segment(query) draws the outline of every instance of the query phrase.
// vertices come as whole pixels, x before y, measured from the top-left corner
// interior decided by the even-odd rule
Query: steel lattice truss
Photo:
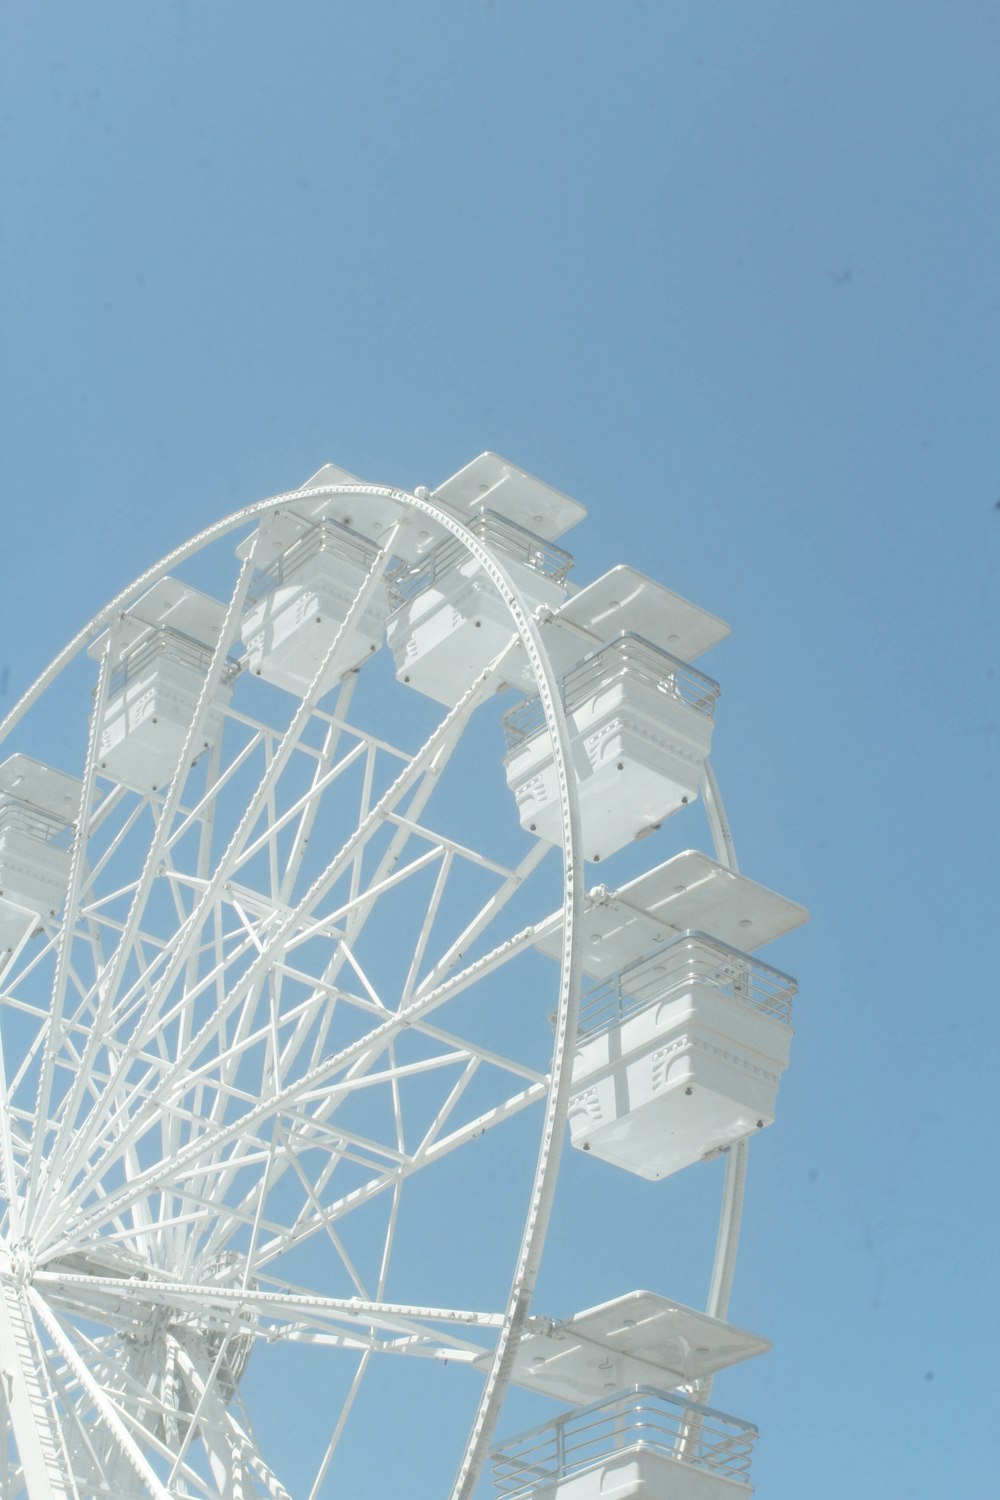
[[[582,961],[581,819],[562,694],[537,619],[493,550],[486,523],[466,523],[418,493],[334,482],[308,492],[413,512],[489,582],[501,602],[500,651],[441,708],[396,681],[386,650],[345,671],[339,651],[383,589],[402,519],[375,544],[349,543],[366,558],[360,583],[307,689],[293,693],[257,679],[239,645],[241,624],[263,566],[261,517],[282,518],[303,492],[274,497],[211,528],[138,580],[82,631],[0,727],[1,741],[39,701],[56,701],[80,766],[78,807],[66,831],[66,899],[60,913],[36,913],[0,963],[0,1185],[5,1206],[0,1231],[0,1490],[1,1500],[284,1497],[280,1414],[302,1400],[312,1415],[296,1424],[296,1496],[336,1492],[347,1422],[387,1372],[457,1368],[466,1392],[454,1407],[469,1433],[451,1495],[471,1500],[524,1330],[551,1210],[570,1097]],[[230,568],[217,632],[201,657],[179,748],[159,786],[107,771],[102,749],[131,609],[147,587],[217,543]],[[521,828],[504,780],[497,695],[514,652],[539,694],[533,721],[549,744],[562,847]],[[744,1182],[745,1142],[730,1154],[708,1313],[726,1317]],[[729,832],[706,757],[700,784],[719,861],[736,870]],[[530,542],[527,561],[564,571],[568,555]],[[671,657],[653,696],[677,696],[681,662]],[[290,1359],[313,1360],[328,1362],[284,1390]],[[497,1218],[463,1238],[463,1221],[496,1200]],[[234,571],[230,534],[249,527]],[[563,953],[559,972],[538,948]]]
[[[0,1460],[0,1492],[13,1495],[285,1495],[260,1450],[238,1387],[256,1345],[309,1343],[343,1350],[352,1369],[315,1467],[318,1489],[373,1355],[487,1363],[504,1315],[392,1303],[394,1241],[409,1183],[548,1095],[552,982],[534,1028],[482,1025],[483,1001],[523,984],[517,967],[541,930],[561,922],[559,870],[533,878],[552,846],[528,840],[513,865],[452,835],[452,766],[474,711],[497,687],[489,671],[408,750],[366,729],[356,672],[332,687],[323,670],[301,704],[281,696],[274,723],[249,716],[238,693],[212,748],[167,787],[143,796],[101,777],[95,742],[112,671],[109,643],[93,694],[89,747],[66,913],[23,946],[3,978],[5,1093],[0,1114],[4,1197],[3,1335],[19,1356],[3,1390],[11,1416]],[[245,562],[189,741],[196,745],[215,681],[234,668],[225,659],[252,568]]]

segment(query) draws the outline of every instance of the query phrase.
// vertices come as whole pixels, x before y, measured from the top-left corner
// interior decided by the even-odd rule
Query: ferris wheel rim
[[[512,579],[468,528],[420,494],[388,486],[354,483],[310,486],[310,500],[343,495],[387,498],[419,511],[454,535],[481,564],[505,603],[532,666],[557,766],[563,837],[563,910],[560,988],[547,1096],[527,1215],[504,1318],[478,1408],[452,1492],[453,1500],[465,1500],[475,1487],[509,1378],[518,1333],[528,1310],[547,1229],[564,1136],[572,1071],[566,1064],[574,1031],[580,976],[579,954],[573,938],[583,901],[582,858],[579,852],[579,820],[574,780],[568,770],[566,720],[559,695],[557,679],[536,622],[531,617]],[[301,488],[272,495],[230,514],[179,546],[123,589],[79,631],[29,688],[0,725],[0,744],[84,648],[149,587],[220,538],[303,499]]]

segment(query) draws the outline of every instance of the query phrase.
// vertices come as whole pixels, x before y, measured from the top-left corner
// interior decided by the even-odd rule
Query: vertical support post
[[[561,1416],[557,1419],[556,1428],[556,1469],[557,1477],[563,1477],[565,1468],[565,1430],[566,1416]]]
[[[60,1462],[60,1450],[52,1412],[43,1391],[36,1367],[35,1341],[31,1315],[25,1295],[9,1274],[0,1274],[0,1377],[29,1500],[71,1500]]]
[[[745,1191],[748,1142],[744,1139],[731,1146],[728,1152],[720,1220],[706,1311],[712,1316],[724,1320],[727,1316],[735,1268]],[[737,874],[738,868],[735,846],[719,788],[707,756],[704,762],[701,788],[719,863]],[[708,1402],[712,1382],[710,1377],[698,1384],[697,1393],[701,1402]]]

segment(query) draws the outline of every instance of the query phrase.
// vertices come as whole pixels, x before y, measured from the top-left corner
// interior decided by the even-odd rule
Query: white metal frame
[[[573,780],[560,768],[565,878],[564,952],[553,1057],[546,1075],[432,1025],[431,1014],[526,946],[513,940],[464,969],[455,944],[424,974],[433,920],[452,870],[470,860],[493,873],[498,888],[462,936],[463,948],[487,928],[546,852],[537,844],[513,871],[422,827],[420,813],[479,699],[494,686],[488,669],[375,800],[374,764],[390,747],[347,726],[353,680],[341,684],[308,792],[279,813],[273,793],[329,687],[323,664],[283,736],[256,725],[232,765],[212,754],[200,806],[186,802],[187,774],[131,809],[121,788],[100,800],[96,745],[108,692],[117,618],[134,598],[211,541],[302,498],[291,491],[236,513],[164,559],[94,618],[27,693],[0,729],[3,739],[77,654],[108,628],[93,709],[64,920],[44,940],[53,982],[46,1017],[35,1002],[34,1035],[5,1089],[0,1135],[8,1210],[0,1271],[0,1357],[11,1370],[7,1400],[21,1470],[0,1481],[3,1494],[71,1495],[87,1470],[139,1493],[206,1493],[207,1477],[186,1458],[196,1425],[220,1494],[235,1492],[241,1470],[271,1491],[277,1484],[217,1390],[224,1355],[260,1334],[330,1343],[360,1352],[359,1379],[373,1350],[473,1360],[485,1347],[461,1337],[471,1327],[489,1332],[494,1354],[452,1494],[471,1496],[485,1456],[538,1269],[564,1133],[579,980],[572,930],[582,896]],[[506,1307],[499,1315],[390,1305],[382,1298],[401,1186],[409,1175],[537,1100],[545,1113],[529,1206]],[[398,1008],[375,992],[351,948],[383,893],[430,866],[438,873]],[[540,638],[507,574],[471,530],[420,493],[357,484],[310,489],[310,502],[334,495],[379,496],[422,514],[468,549],[502,596],[531,665],[559,754],[567,732],[557,686]],[[340,1101],[364,1088],[389,1087],[403,1142],[401,1089],[408,1076],[453,1073],[459,1072],[419,1147],[393,1150],[336,1127],[330,1118]],[[286,905],[322,792],[363,762],[364,772],[356,830],[295,906]],[[306,1234],[324,1233],[365,1295],[342,1299],[264,1289],[268,1266]],[[373,1297],[351,1264],[336,1229],[340,1213],[386,1191],[394,1202]],[[112,1354],[83,1331],[97,1322],[141,1343],[143,1307],[169,1327],[160,1340],[172,1363],[157,1375],[116,1374]],[[244,559],[179,764],[187,769],[234,642],[253,571],[252,549]],[[256,756],[266,767],[221,858],[210,856],[206,831],[219,790]],[[448,1133],[455,1108],[477,1069],[503,1067],[516,1087],[505,1105]],[[338,974],[347,965],[355,1010],[367,1015],[369,1030],[330,1057],[324,1050]],[[239,1230],[254,1247],[233,1285],[205,1285],[205,1257],[221,1254]],[[99,877],[136,835],[144,822],[148,840],[139,874],[117,890],[99,893]],[[298,1176],[304,1203],[295,1225],[270,1222],[263,1206],[276,1179]],[[320,977],[296,969],[295,952],[332,930],[342,934],[336,961]],[[242,1060],[270,1047],[272,1086],[254,1103],[240,1098]],[[272,907],[239,884],[239,867],[263,853],[272,867]],[[260,1011],[267,974],[305,996],[289,1017]],[[352,1158],[369,1179],[338,1202],[327,1195],[333,1165]],[[390,535],[340,629],[347,630],[380,582],[391,552]],[[15,973],[6,999],[29,1017],[31,971],[47,967],[37,955]],[[176,930],[165,944],[147,918],[166,887],[177,905]],[[395,1062],[394,1037],[416,1031],[437,1050],[417,1061]],[[161,1278],[135,1254],[143,1235],[175,1262]],[[217,1218],[194,1268],[189,1228],[208,1210]],[[321,1142],[332,1148],[328,1167],[310,1177],[301,1159]],[[320,899],[346,875],[348,898],[318,917]],[[375,876],[362,877],[363,854],[382,834]],[[291,853],[278,874],[278,836],[295,827]],[[233,1184],[256,1172],[255,1187],[234,1205]],[[87,860],[103,829],[115,831],[94,866]],[[79,966],[82,939],[94,953],[89,982]],[[191,869],[178,852],[197,836],[201,848]],[[316,1475],[317,1489],[343,1426],[341,1419]],[[159,1471],[179,1438],[165,1481]],[[422,852],[401,863],[415,841]]]
[[[528,659],[553,745],[562,823],[563,867],[562,956],[552,1055],[545,1068],[502,1055],[438,1024],[435,1014],[529,948],[538,931],[513,933],[467,962],[550,848],[537,842],[515,869],[437,833],[420,819],[474,709],[496,684],[490,665],[413,755],[351,724],[352,676],[338,684],[332,709],[320,709],[335,649],[381,584],[395,533],[388,534],[313,682],[283,733],[232,710],[244,738],[228,759],[215,744],[194,782],[186,775],[235,642],[255,563],[247,549],[172,783],[150,796],[102,788],[97,751],[121,613],[154,583],[213,542],[302,500],[293,490],[238,511],[177,549],[115,598],[65,647],[0,726],[1,743],[80,652],[106,632],[93,704],[64,918],[14,955],[0,979],[0,998],[27,1039],[0,1073],[0,1164],[8,1207],[0,1241],[0,1388],[17,1452],[0,1450],[0,1494],[6,1500],[118,1495],[285,1495],[258,1449],[236,1385],[251,1345],[265,1341],[310,1342],[352,1351],[358,1364],[308,1496],[317,1495],[370,1361],[378,1353],[470,1363],[493,1351],[451,1496],[470,1500],[481,1474],[539,1268],[564,1138],[580,988],[579,927],[583,898],[576,786],[567,768],[565,709],[541,634],[507,572],[472,529],[419,491],[350,483],[310,488],[310,503],[336,496],[386,499],[458,539],[494,583]],[[538,1153],[508,1297],[500,1313],[403,1305],[384,1295],[403,1187],[410,1177],[536,1102],[543,1108]],[[421,931],[395,1008],[376,988],[355,950],[379,901],[419,875],[433,876]],[[296,885],[324,792],[361,778],[354,829],[302,894]],[[746,1143],[731,1149],[708,1312],[726,1317],[745,1183]],[[285,1253],[314,1235],[323,1236],[355,1292],[339,1298],[268,1278]],[[492,876],[495,890],[445,951],[434,950],[433,925],[455,872],[470,864]],[[337,1225],[347,1214],[386,1195],[387,1231],[373,1277],[354,1266]],[[333,1119],[340,1106],[379,1088],[391,1099],[396,1140],[376,1140]],[[415,1147],[407,1138],[402,1097],[411,1079],[448,1078],[437,1113]],[[483,1114],[452,1123],[475,1077],[492,1069],[506,1074],[511,1093]],[[715,780],[707,765],[702,791],[719,861],[736,870],[735,854]],[[217,808],[257,766],[260,775],[221,853],[212,851]],[[296,1183],[298,1217],[284,1224],[267,1207],[281,1181]],[[313,769],[298,798],[279,806],[280,778],[305,759]],[[368,1027],[330,1053],[337,1005]],[[335,957],[319,971],[297,956],[335,938]],[[256,859],[268,867],[267,892],[238,877]],[[349,1166],[356,1182],[338,1197],[330,1187],[337,1168]],[[420,1037],[423,1053],[402,1061],[402,1038]],[[399,767],[386,789],[375,789],[386,759]],[[258,1097],[246,1096],[246,1069],[257,1068]],[[328,1165],[310,1165],[321,1146]]]

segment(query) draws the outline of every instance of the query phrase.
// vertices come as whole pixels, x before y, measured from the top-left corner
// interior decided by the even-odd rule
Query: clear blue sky
[[[129,579],[192,532],[242,503],[297,483],[330,458],[368,479],[432,486],[485,447],[498,450],[586,503],[591,517],[571,539],[581,581],[627,560],[732,622],[733,638],[704,662],[723,687],[714,757],[747,873],[811,906],[813,924],[766,955],[800,977],[797,1037],[775,1128],[756,1141],[733,1320],[773,1338],[775,1353],[717,1383],[715,1401],[762,1427],[756,1482],[765,1500],[984,1495],[996,1469],[983,1394],[995,1380],[996,834],[1000,727],[996,593],[1000,526],[1000,8],[986,0],[744,3],[457,0],[47,4],[8,0],[1,16],[3,395],[0,706],[5,709],[73,632]],[[558,1220],[615,1285],[550,1278],[549,1301],[593,1301],[643,1283],[687,1301],[703,1297],[708,1265],[683,1231],[688,1191],[667,1183],[629,1234]]]

